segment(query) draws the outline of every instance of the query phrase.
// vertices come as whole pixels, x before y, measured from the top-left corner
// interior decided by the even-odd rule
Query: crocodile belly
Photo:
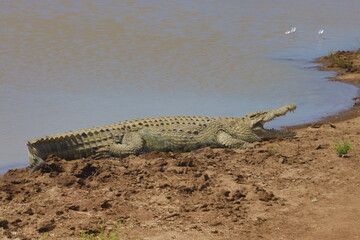
[[[148,129],[144,129],[139,131],[144,141],[144,145],[145,151],[161,151],[166,152],[170,151],[175,152],[187,152],[203,147],[209,146],[216,147],[216,143],[211,139],[207,139],[200,135],[197,135],[183,131],[179,132],[180,131],[171,131],[167,130],[158,132],[149,130]]]

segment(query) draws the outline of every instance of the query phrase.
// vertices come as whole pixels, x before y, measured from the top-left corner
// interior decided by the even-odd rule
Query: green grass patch
[[[352,146],[348,140],[345,140],[341,141],[335,142],[334,147],[335,150],[338,155],[342,157],[348,154],[349,152],[352,148]]]

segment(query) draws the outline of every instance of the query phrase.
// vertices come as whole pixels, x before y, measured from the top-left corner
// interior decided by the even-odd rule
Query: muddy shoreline
[[[312,125],[317,125],[327,123],[329,122],[336,123],[344,121],[355,118],[360,116],[360,75],[359,62],[360,50],[356,50],[352,51],[341,51],[318,58],[313,62],[321,65],[314,67],[321,71],[332,71],[337,73],[337,75],[329,78],[329,81],[337,81],[345,83],[350,84],[358,88],[358,96],[353,99],[353,106],[350,108],[339,112],[335,114],[323,117],[319,120],[313,122],[286,127],[286,129],[300,129],[305,128]],[[339,66],[330,55],[334,55],[339,58],[343,58],[347,61],[353,62],[353,66],[350,68],[346,68]]]
[[[94,239],[101,236],[107,236],[103,239],[141,239],[145,240],[176,239],[216,240],[231,239],[360,239],[360,175],[360,122],[358,102],[352,109],[315,123],[295,127],[298,134],[293,138],[256,143],[255,148],[238,150],[205,148],[189,153],[169,153],[153,152],[121,159],[112,158],[97,160],[90,157],[73,161],[66,161],[55,156],[48,156],[45,167],[31,175],[24,169],[12,169],[0,176],[0,239],[18,239],[22,240],[39,239]],[[349,51],[319,59],[324,65],[324,69],[340,72],[335,79],[356,85],[360,83],[359,51]],[[351,151],[341,156],[334,148],[335,143],[345,142],[350,143]],[[337,68],[338,64],[347,68]]]
[[[339,55],[336,57],[347,59],[344,61],[350,61],[352,66],[348,68],[339,67],[336,63],[333,62],[332,57],[326,56],[316,59],[316,62],[322,64],[316,68],[322,71],[333,71],[337,73],[337,76],[329,78],[330,81],[337,81],[347,83],[355,86],[359,88],[357,97],[353,98],[354,103],[351,108],[340,112],[338,114],[326,117],[323,118],[322,122],[331,121],[336,122],[343,121],[354,118],[359,116],[360,110],[360,75],[359,62],[360,50],[353,51],[340,51],[331,55]]]

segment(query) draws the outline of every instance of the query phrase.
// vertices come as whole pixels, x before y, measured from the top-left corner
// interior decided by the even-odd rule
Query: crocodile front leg
[[[237,139],[233,137],[229,134],[223,131],[220,131],[217,135],[217,142],[221,145],[230,148],[245,148],[250,146],[251,144],[247,142],[240,139]]]

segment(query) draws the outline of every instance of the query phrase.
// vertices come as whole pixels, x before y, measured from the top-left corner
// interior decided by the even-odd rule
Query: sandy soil
[[[352,117],[342,121],[317,123],[297,129],[298,135],[294,138],[258,143],[253,149],[237,150],[204,148],[194,152],[178,154],[154,152],[124,159],[105,159],[101,160],[83,159],[70,162],[52,156],[48,157],[46,167],[30,176],[25,169],[10,170],[0,177],[0,239],[82,239],[90,239],[88,235],[118,235],[118,239],[200,239],[334,239],[360,239],[360,158],[360,119],[358,103],[352,110]],[[353,145],[350,153],[344,157],[339,157],[334,149],[334,143],[346,139]],[[354,67],[348,72],[341,70],[341,77],[351,82],[356,81],[360,83],[359,70]],[[339,53],[354,60],[354,65],[358,64],[359,51]],[[328,67],[332,65],[328,59],[322,59]]]

